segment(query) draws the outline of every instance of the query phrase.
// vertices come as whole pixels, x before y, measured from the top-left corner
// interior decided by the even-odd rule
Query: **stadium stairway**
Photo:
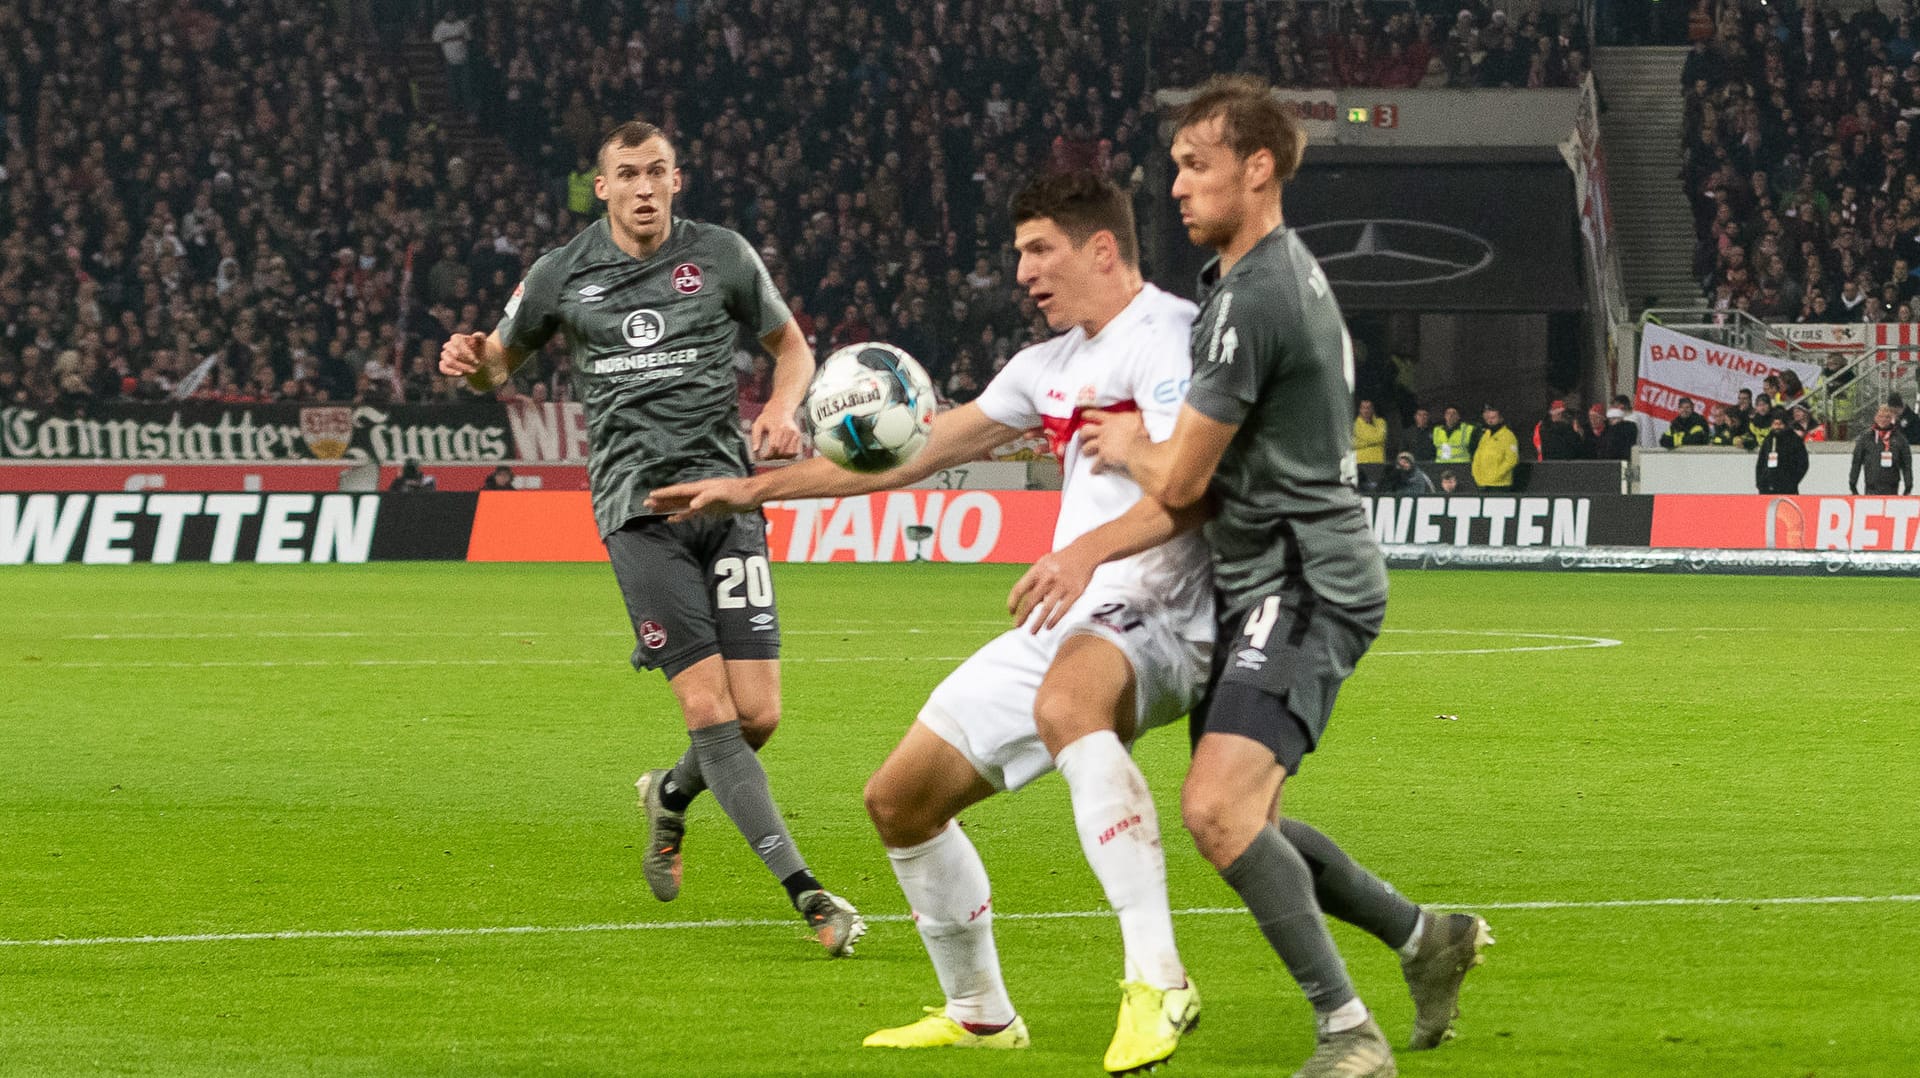
[[[1629,305],[1635,314],[1649,306],[1697,307],[1705,300],[1691,269],[1695,238],[1691,208],[1679,175],[1683,111],[1681,74],[1687,51],[1684,47],[1609,47],[1594,51],[1594,71],[1601,104],[1602,141],[1606,154],[1614,224]]]
[[[425,34],[414,34],[401,45],[399,59],[413,90],[416,107],[435,118],[449,140],[469,162],[484,170],[500,172],[512,161],[511,151],[500,137],[488,132],[453,107],[450,87],[440,48]]]

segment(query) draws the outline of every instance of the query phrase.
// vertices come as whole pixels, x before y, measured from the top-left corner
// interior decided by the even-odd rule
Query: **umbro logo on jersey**
[[[675,291],[683,295],[692,295],[697,293],[703,288],[703,274],[699,266],[692,263],[683,263],[674,268],[671,278]]]
[[[775,617],[769,613],[759,613],[749,619],[753,631],[766,631],[773,628]]]
[[[1236,654],[1235,668],[1258,671],[1262,668],[1268,657],[1264,652],[1253,648],[1244,648]]]
[[[606,287],[596,284],[591,284],[578,290],[578,295],[583,298],[579,301],[583,304],[589,304],[601,302],[606,298],[603,294],[607,291]]]
[[[660,314],[650,309],[635,310],[627,315],[622,324],[623,338],[634,348],[647,348],[657,343],[665,334],[664,320]]]

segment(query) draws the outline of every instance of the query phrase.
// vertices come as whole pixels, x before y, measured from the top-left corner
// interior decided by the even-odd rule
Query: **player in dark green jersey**
[[[1432,1048],[1450,1035],[1461,982],[1491,938],[1478,916],[1423,911],[1359,865],[1324,834],[1279,814],[1282,786],[1318,741],[1340,687],[1379,631],[1387,598],[1384,565],[1355,493],[1350,414],[1354,374],[1351,343],[1325,275],[1282,216],[1281,191],[1296,169],[1305,140],[1292,115],[1259,80],[1227,76],[1202,85],[1176,121],[1174,195],[1191,240],[1219,252],[1202,273],[1203,305],[1192,330],[1193,381],[1170,439],[1152,444],[1131,417],[1095,415],[1083,435],[1083,450],[1136,479],[1146,496],[1127,514],[1036,564],[1014,591],[1015,608],[1037,607],[1044,622],[1083,591],[1095,565],[1152,546],[1202,521],[1213,556],[1218,631],[1208,697],[1190,719],[1196,750],[1182,794],[1183,818],[1199,849],[1240,896],[1317,1011],[1317,1047],[1295,1078],[1385,1078],[1398,1072],[1387,1041],[1356,992],[1322,918],[1323,911],[1360,926],[1397,950],[1416,1008],[1412,1048]]]
[[[812,352],[750,244],[731,230],[672,217],[672,198],[682,183],[674,147],[657,128],[635,120],[615,128],[602,143],[594,189],[609,211],[565,246],[538,259],[512,296],[494,333],[454,336],[442,349],[441,370],[486,391],[561,331],[573,352],[574,387],[588,418],[592,505],[636,634],[633,665],[664,672],[683,712],[692,745],[673,768],[649,771],[637,784],[650,829],[644,872],[657,898],[670,901],[680,892],[685,810],[707,788],[775,876],[830,955],[847,955],[866,927],[851,904],[823,889],[795,848],[756,755],[780,720],[779,634],[762,515],[672,523],[643,504],[651,489],[692,480],[749,474],[749,447],[742,437],[732,356],[736,327],[746,327],[776,359],[773,393],[751,430],[753,452],[772,459],[796,456],[802,437],[794,418],[814,367]]]

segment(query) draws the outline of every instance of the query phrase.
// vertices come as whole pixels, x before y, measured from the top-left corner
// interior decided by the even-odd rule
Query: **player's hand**
[[[769,402],[752,424],[751,433],[751,445],[754,457],[761,460],[791,459],[799,455],[803,442],[803,435],[796,419],[797,406],[776,400]]]
[[[467,377],[478,371],[483,363],[486,353],[487,334],[477,332],[468,334],[457,334],[451,337],[443,344],[439,364],[439,373],[452,377]]]
[[[1082,453],[1092,459],[1094,472],[1119,472],[1125,474],[1134,450],[1139,444],[1148,440],[1142,420],[1138,412],[1110,412],[1094,409],[1083,413],[1083,423],[1079,435]]]
[[[758,508],[761,503],[752,493],[749,480],[742,478],[714,478],[683,483],[655,489],[648,494],[644,504],[650,512],[670,514],[669,522],[681,522],[700,515],[721,516],[751,511]]]
[[[1017,625],[1025,625],[1033,634],[1055,627],[1088,587],[1098,563],[1079,553],[1071,546],[1039,558],[1015,585],[1009,596],[1008,608]]]

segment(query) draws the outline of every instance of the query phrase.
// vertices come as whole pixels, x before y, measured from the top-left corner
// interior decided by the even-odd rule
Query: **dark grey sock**
[[[661,800],[664,807],[673,812],[685,812],[689,804],[707,787],[700,770],[695,750],[691,745],[670,771],[661,789]]]
[[[1283,819],[1278,826],[1282,836],[1301,854],[1312,872],[1316,898],[1323,912],[1365,930],[1396,950],[1407,942],[1419,920],[1419,908],[1391,886],[1358,864],[1324,833],[1296,819]]]
[[[738,721],[692,730],[693,751],[703,776],[716,800],[777,880],[784,880],[808,868],[795,846],[772,797],[765,772],[752,749],[742,737]]]
[[[1261,831],[1252,844],[1220,875],[1234,888],[1253,915],[1261,931],[1319,1014],[1328,1014],[1357,997],[1313,894],[1313,875],[1302,855],[1271,825]]]

